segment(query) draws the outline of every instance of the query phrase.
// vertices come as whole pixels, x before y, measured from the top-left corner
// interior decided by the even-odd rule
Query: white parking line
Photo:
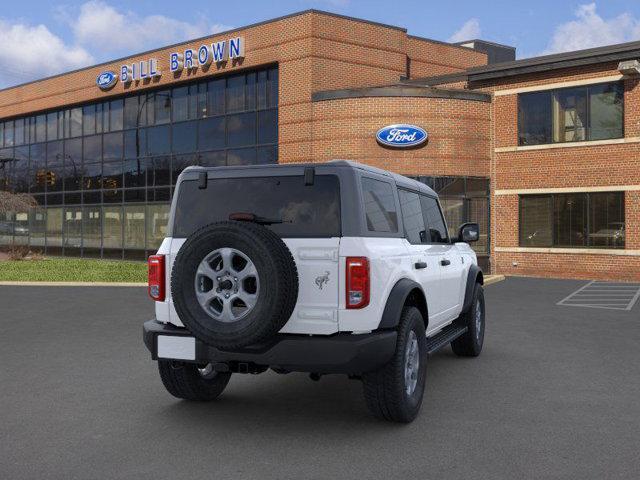
[[[560,306],[570,306],[592,308],[599,308],[630,311],[640,298],[640,284],[618,283],[611,283],[595,281],[591,281],[557,303]]]

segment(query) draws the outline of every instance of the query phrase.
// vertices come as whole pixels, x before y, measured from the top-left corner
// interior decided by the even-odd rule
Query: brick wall
[[[548,148],[515,151],[517,144],[517,94],[494,96],[492,107],[492,139],[498,150],[492,153],[492,191],[555,188],[580,189],[607,186],[640,186],[640,144],[636,141],[640,133],[640,87],[637,79],[625,79],[625,138],[628,143],[572,147]],[[617,255],[594,252],[575,254],[567,250],[563,253],[528,252],[518,248],[518,195],[493,195],[492,226],[492,266],[495,273],[557,277],[640,280],[640,193],[628,190],[625,194],[626,228],[626,247],[628,255]],[[548,72],[470,85],[481,90],[495,92],[503,90],[619,75],[616,64],[607,64]]]
[[[313,138],[310,144],[314,161],[323,161],[334,158],[358,160],[382,168],[405,174],[489,176],[490,144],[490,103],[455,99],[403,97],[373,97],[323,101],[313,103]],[[406,150],[390,149],[377,144],[375,133],[382,127],[394,123],[414,123],[428,129],[429,139],[427,146]],[[285,137],[281,140],[286,142],[295,140],[295,132],[291,132],[292,138]]]
[[[446,44],[416,37],[408,36],[406,52],[410,59],[410,78],[420,78],[447,74],[461,72],[468,68],[487,64],[487,54],[464,47]]]
[[[463,69],[471,65],[486,63],[486,55],[472,50],[409,37],[404,29],[317,12],[299,14],[168,48],[163,48],[144,54],[17,87],[0,91],[0,119],[80,103],[110,98],[127,92],[172,85],[182,81],[208,77],[273,63],[279,64],[279,126],[280,144],[279,157],[281,162],[314,161],[311,142],[313,128],[311,94],[316,91],[395,84],[406,72],[407,56],[415,56],[418,70],[445,74],[452,68]],[[246,57],[241,61],[171,74],[168,65],[170,53],[239,36],[245,37]],[[110,92],[102,92],[94,85],[97,75],[106,70],[120,71],[121,65],[156,58],[163,76],[149,83],[139,82],[125,87],[120,81]]]

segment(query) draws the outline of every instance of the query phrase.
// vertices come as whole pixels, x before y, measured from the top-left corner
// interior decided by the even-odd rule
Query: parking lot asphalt
[[[637,479],[640,465],[640,304],[628,312],[555,305],[587,282],[512,278],[486,288],[488,319],[484,350],[478,359],[459,359],[448,348],[430,358],[425,401],[419,418],[410,425],[387,424],[370,417],[363,401],[360,382],[332,375],[313,383],[303,374],[233,375],[228,388],[217,402],[196,404],[174,399],[163,389],[156,369],[141,341],[142,322],[154,314],[144,288],[0,287],[0,479],[173,479],[193,478],[326,479],[367,478],[572,479]]]

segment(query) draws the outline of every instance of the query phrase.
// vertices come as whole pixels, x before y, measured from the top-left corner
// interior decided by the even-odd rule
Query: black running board
[[[468,331],[468,327],[464,326],[459,326],[452,324],[444,328],[434,336],[427,338],[427,353],[430,355],[436,352],[456,339]]]

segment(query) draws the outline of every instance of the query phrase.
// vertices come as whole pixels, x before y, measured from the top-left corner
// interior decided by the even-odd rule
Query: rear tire
[[[215,399],[223,392],[229,381],[231,373],[222,373],[199,368],[195,364],[165,360],[158,360],[158,368],[162,382],[169,393],[175,397],[188,400],[197,401],[210,401]]]
[[[391,360],[380,370],[363,375],[364,396],[368,407],[373,415],[381,419],[395,422],[408,423],[414,420],[420,410],[424,394],[426,375],[427,349],[424,321],[422,315],[416,307],[404,307],[399,324],[396,350]],[[407,371],[407,366],[414,354],[417,359],[417,367]],[[412,354],[412,344],[415,348]]]
[[[461,315],[457,321],[462,326],[467,326],[468,329],[466,333],[459,337],[451,343],[452,349],[455,354],[459,356],[470,357],[476,357],[480,355],[483,346],[485,327],[485,305],[483,287],[478,283],[476,283],[473,294],[472,302],[468,311]]]

